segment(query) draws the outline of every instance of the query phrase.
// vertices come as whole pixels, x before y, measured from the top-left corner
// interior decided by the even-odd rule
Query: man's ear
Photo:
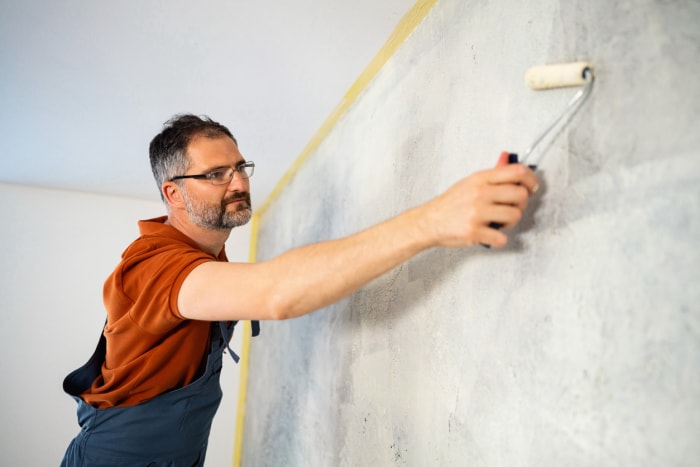
[[[176,209],[185,207],[185,205],[182,194],[181,187],[175,182],[167,181],[162,184],[161,189],[164,199],[168,205],[172,208]]]

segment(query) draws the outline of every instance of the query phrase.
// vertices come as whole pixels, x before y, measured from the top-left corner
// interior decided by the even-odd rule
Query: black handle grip
[[[514,164],[519,163],[518,157],[518,153],[508,153],[508,164]],[[488,227],[493,229],[500,230],[503,226],[503,224],[496,222],[490,222]],[[528,165],[529,169],[536,170],[537,166],[535,165]],[[492,246],[482,243],[481,245],[486,248],[490,248]]]

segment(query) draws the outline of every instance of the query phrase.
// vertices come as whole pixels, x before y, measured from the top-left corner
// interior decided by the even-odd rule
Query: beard
[[[248,192],[234,192],[228,197],[223,199],[219,205],[205,203],[205,202],[192,199],[187,192],[183,190],[183,197],[188,215],[193,222],[200,227],[211,230],[227,231],[245,224],[251,219],[252,213],[250,196]],[[236,202],[235,211],[228,211],[228,205],[235,201]]]

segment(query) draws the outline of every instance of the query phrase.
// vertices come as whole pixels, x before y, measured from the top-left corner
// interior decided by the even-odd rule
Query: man
[[[433,200],[349,237],[297,248],[268,261],[252,264],[228,263],[223,246],[233,228],[247,223],[251,216],[249,181],[255,166],[243,158],[230,131],[219,123],[192,115],[182,115],[171,119],[149,145],[152,169],[167,210],[167,216],[138,223],[141,236],[129,246],[103,289],[108,319],[93,359],[67,377],[63,388],[78,401],[78,417],[82,430],[69,446],[62,465],[179,466],[203,465],[211,423],[221,397],[219,382],[222,354],[236,320],[292,319],[329,305],[422,251],[434,247],[458,247],[480,243],[502,248],[508,237],[494,226],[513,227],[520,219],[530,196],[537,190],[537,180],[531,169],[501,157],[497,167],[467,177]]]

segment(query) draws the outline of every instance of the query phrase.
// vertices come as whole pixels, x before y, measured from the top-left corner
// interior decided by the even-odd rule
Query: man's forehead
[[[212,138],[204,136],[199,136],[190,141],[188,148],[188,155],[192,165],[210,166],[223,165],[221,166],[233,165],[237,165],[244,160],[235,142],[230,138],[226,136]]]

